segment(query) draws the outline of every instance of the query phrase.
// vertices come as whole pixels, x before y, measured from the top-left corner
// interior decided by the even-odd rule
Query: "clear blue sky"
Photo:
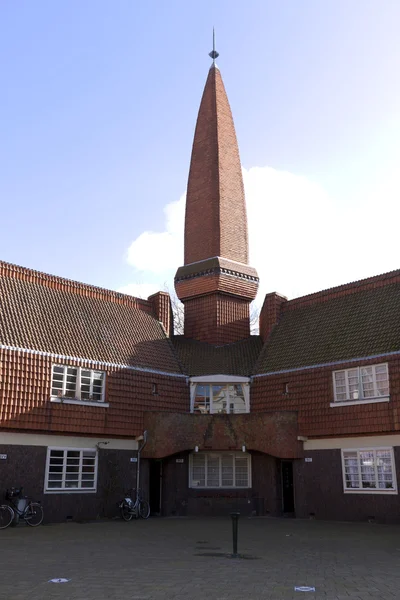
[[[240,1],[154,0],[1,0],[0,5],[0,69],[2,81],[0,99],[0,259],[109,288],[125,286],[135,278],[125,258],[128,247],[144,230],[164,231],[163,206],[180,198],[186,185],[195,120],[210,61],[212,26],[216,26],[218,59],[232,108],[244,167],[266,166],[311,179],[333,197],[346,218],[346,208],[354,196],[362,213],[362,197],[389,169],[398,167],[400,127],[400,3],[396,0],[334,0]],[[362,233],[363,243],[373,243],[374,236]]]

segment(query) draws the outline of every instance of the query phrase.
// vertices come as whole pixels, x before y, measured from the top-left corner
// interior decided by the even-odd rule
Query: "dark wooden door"
[[[295,510],[294,501],[293,470],[293,463],[290,461],[282,461],[282,495],[283,513],[290,514],[294,514]]]
[[[149,485],[149,494],[150,510],[152,515],[161,515],[161,492],[162,464],[162,460],[150,460]]]

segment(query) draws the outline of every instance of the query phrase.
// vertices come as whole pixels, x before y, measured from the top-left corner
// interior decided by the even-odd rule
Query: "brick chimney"
[[[150,296],[149,296],[148,300],[152,305],[154,315],[163,325],[167,335],[169,336],[173,335],[173,319],[171,302],[169,294],[165,292],[160,291]]]
[[[283,306],[287,302],[287,298],[275,292],[266,295],[264,301],[260,314],[259,320],[260,330],[260,335],[262,339],[264,343],[271,333],[274,327],[278,322],[280,318]]]
[[[259,279],[256,270],[248,265],[248,243],[247,220],[243,180],[237,141],[232,115],[220,72],[214,62],[210,69],[202,97],[195,131],[187,190],[185,225],[185,242],[184,265],[178,269],[175,278],[175,288],[178,296],[185,306],[184,336],[214,344],[224,344],[237,341],[250,335],[249,303],[256,297]]]

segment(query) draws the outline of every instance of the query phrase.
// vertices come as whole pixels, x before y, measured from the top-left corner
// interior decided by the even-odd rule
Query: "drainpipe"
[[[137,466],[136,487],[136,497],[138,497],[138,494],[140,486],[140,465],[141,453],[145,446],[147,442],[148,437],[147,430],[145,430],[143,434],[143,439],[141,444],[139,448],[138,447]]]

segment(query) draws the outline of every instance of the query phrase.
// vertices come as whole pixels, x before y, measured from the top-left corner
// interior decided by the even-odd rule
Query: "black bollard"
[[[238,527],[238,521],[240,514],[239,512],[231,512],[230,514],[232,521],[233,544],[233,551],[232,555],[233,559],[238,557],[237,549]]]

